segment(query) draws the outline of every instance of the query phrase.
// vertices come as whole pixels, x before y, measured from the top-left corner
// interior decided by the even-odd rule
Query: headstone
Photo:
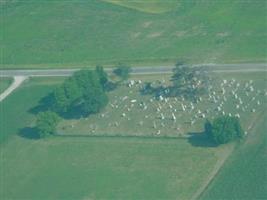
[[[176,115],[175,117],[174,113],[172,113],[172,118],[175,122],[176,120]]]

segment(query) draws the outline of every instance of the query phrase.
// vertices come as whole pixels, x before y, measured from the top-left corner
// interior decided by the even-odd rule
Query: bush
[[[51,111],[45,111],[47,112],[42,112],[38,113],[37,117],[36,128],[40,137],[42,138],[55,133],[56,127],[59,121],[60,121],[60,117],[55,113]]]
[[[124,64],[120,64],[115,68],[117,69],[113,70],[113,73],[119,77],[120,77],[121,80],[124,81],[128,79],[130,75],[131,70],[132,71],[131,67],[123,65]]]
[[[101,67],[98,67],[95,71],[89,70],[83,70],[75,72],[73,76],[65,80],[65,82],[53,92],[52,97],[53,104],[53,108],[58,114],[64,115],[75,111],[82,116],[86,116],[92,113],[99,112],[102,108],[106,106],[108,102],[108,97],[105,92],[105,88],[107,83],[107,79],[106,75]]]
[[[222,144],[228,143],[235,140],[240,139],[244,136],[244,132],[241,127],[239,119],[237,117],[223,116],[222,116],[217,118],[211,124],[208,120],[205,124],[205,131],[209,138],[217,145]]]

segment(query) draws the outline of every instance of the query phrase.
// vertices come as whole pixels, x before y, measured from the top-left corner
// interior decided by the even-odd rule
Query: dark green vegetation
[[[25,83],[1,103],[0,118],[1,142],[0,149],[1,153],[0,172],[0,193],[1,199],[124,199],[171,199],[169,198],[189,199],[205,180],[214,166],[228,150],[228,146],[216,148],[204,148],[192,146],[187,140],[157,139],[135,139],[111,138],[65,137],[55,136],[37,140],[28,134],[34,131],[31,127],[35,124],[35,113],[43,108],[35,109],[39,101],[61,83],[63,79],[48,78],[43,79],[31,79]]]
[[[244,134],[244,132],[240,124],[239,118],[235,117],[225,116],[221,116],[216,118],[215,118],[211,124],[208,120],[205,124],[205,132],[208,136],[211,141],[218,145],[220,144],[224,144],[235,140],[243,138]]]
[[[101,67],[97,67],[97,70],[81,70],[74,73],[74,75],[66,79],[63,84],[56,89],[48,98],[51,97],[51,104],[52,104],[50,109],[52,109],[60,114],[69,116],[75,114],[73,115],[87,116],[90,114],[98,112],[106,106],[108,102],[108,97],[105,92],[105,86],[108,81],[107,76]]]
[[[266,169],[267,163],[267,137],[266,132],[267,128],[266,121],[267,119],[266,110],[263,110],[258,116],[255,124],[251,132],[249,132],[245,142],[239,146],[229,158],[223,167],[218,175],[214,180],[205,193],[203,194],[201,199],[205,200],[224,199],[241,199],[245,200],[258,199],[266,199],[267,193],[267,173]]]
[[[47,111],[45,112],[41,112],[37,114],[36,127],[37,130],[40,137],[43,138],[50,135],[50,134],[54,134],[56,130],[56,127],[59,121],[60,121],[60,117],[55,113],[51,111]]]
[[[8,87],[12,82],[12,78],[6,78],[0,77],[0,95],[5,89],[9,88]]]
[[[119,78],[123,81],[128,79],[130,75],[131,69],[131,67],[121,64],[120,64],[116,67],[117,68],[113,70],[113,73],[119,77],[121,77]]]
[[[181,62],[177,62],[173,71],[172,76],[168,79],[170,79],[170,84],[166,86],[167,85],[161,84],[156,84],[152,82],[148,82],[146,81],[144,86],[140,90],[141,94],[146,95],[152,95],[158,98],[160,97],[181,97],[195,101],[202,95],[208,92],[208,87],[211,83],[210,72],[202,67],[193,67],[185,64]]]
[[[0,42],[3,54],[0,61],[1,68],[36,67],[79,67],[89,64],[112,64],[119,62],[140,64],[173,63],[179,58],[194,63],[204,63],[213,62],[217,63],[228,62],[266,62],[266,36],[267,28],[265,10],[266,12],[266,1],[262,0],[253,1],[241,0],[208,1],[186,0],[171,2],[171,9],[167,13],[153,14],[129,8],[115,4],[97,0],[85,1],[80,0],[67,2],[63,1],[6,1],[1,4],[1,10],[0,27],[2,27],[0,34]],[[148,7],[153,10],[153,1],[151,6],[136,5],[140,8]],[[157,7],[168,4],[163,1]]]
[[[208,72],[201,68],[196,68],[185,65],[183,63],[177,62],[175,69],[174,67],[172,78],[171,76],[172,85],[170,89],[171,96],[183,96],[192,99],[196,99],[202,94],[206,91],[207,93],[207,89],[210,77],[208,76]]]

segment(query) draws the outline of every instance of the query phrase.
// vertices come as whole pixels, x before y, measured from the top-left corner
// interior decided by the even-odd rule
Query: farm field
[[[7,78],[1,77],[0,80],[0,95],[5,89],[9,88],[8,87],[12,82],[12,78]]]
[[[239,115],[245,131],[249,132],[258,112],[265,109],[266,95],[266,85],[267,81],[265,72],[256,72],[254,73],[224,73],[220,74],[214,73],[213,76],[217,81],[210,92],[202,97],[202,100],[197,103],[192,101],[172,98],[166,99],[166,101],[161,101],[157,100],[150,95],[140,95],[140,88],[148,81],[156,83],[160,82],[165,85],[169,84],[170,75],[151,75],[135,76],[130,79],[137,83],[130,88],[125,84],[109,94],[110,98],[110,103],[103,111],[87,118],[67,120],[63,120],[58,127],[58,134],[63,135],[120,136],[165,137],[185,137],[192,133],[199,133],[203,131],[203,124],[207,118],[211,120],[216,116],[224,114]],[[209,95],[215,91],[216,99]],[[222,94],[222,87],[225,88],[225,94]],[[253,91],[249,91],[252,87]],[[235,91],[234,95],[231,91]],[[223,84],[224,80],[227,83]],[[185,107],[183,112],[183,106]]]
[[[0,172],[1,179],[0,184],[0,196],[4,199],[86,199],[90,198],[105,199],[109,198],[120,199],[151,199],[176,198],[189,199],[198,189],[213,169],[217,166],[221,159],[229,154],[233,148],[233,144],[222,146],[218,148],[207,147],[204,141],[200,141],[204,146],[195,146],[186,139],[142,138],[125,138],[69,137],[55,136],[40,140],[31,138],[31,128],[34,123],[34,115],[30,112],[34,106],[38,104],[38,101],[62,81],[62,78],[35,78],[27,81],[10,96],[0,103],[0,122],[1,138],[0,149],[1,153]]]
[[[200,199],[204,200],[223,199],[242,199],[246,200],[255,199],[265,199],[267,195],[267,174],[266,170],[267,160],[267,141],[266,132],[267,128],[266,123],[267,118],[266,109],[261,112],[261,116],[255,125],[254,130],[248,137],[246,141],[241,145],[236,150],[229,158],[223,167],[218,175],[212,183],[204,193]]]
[[[76,1],[21,1],[7,1],[1,2],[2,14],[0,18],[0,27],[4,27],[0,33],[0,42],[3,53],[0,62],[0,68],[61,68],[91,66],[98,64],[111,65],[120,62],[138,65],[148,65],[173,64],[177,59],[184,60],[189,63],[227,63],[266,62],[266,39],[267,25],[265,19],[266,0],[250,1],[237,0],[233,2],[229,0],[221,1],[167,1],[150,1],[138,3],[131,1],[117,1],[111,0],[105,1],[93,0],[89,2],[78,0]]]

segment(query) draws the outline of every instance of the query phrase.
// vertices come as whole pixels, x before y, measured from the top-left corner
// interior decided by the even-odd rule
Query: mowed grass
[[[151,95],[141,95],[139,90],[146,81],[155,82],[161,81],[163,85],[169,85],[170,75],[150,75],[134,76],[129,79],[143,82],[140,84],[136,84],[130,88],[124,84],[114,91],[109,94],[110,102],[107,107],[98,114],[94,114],[87,118],[63,120],[58,127],[58,134],[69,135],[114,136],[170,137],[180,137],[187,136],[188,133],[199,133],[203,131],[203,125],[206,119],[212,120],[217,116],[222,115],[223,110],[227,116],[229,114],[234,115],[239,114],[242,125],[245,131],[249,132],[258,112],[265,108],[265,103],[267,99],[266,94],[266,72],[244,73],[224,73],[218,74],[216,73],[212,75],[216,81],[213,85],[213,90],[220,99],[215,103],[209,99],[208,93],[202,97],[202,101],[197,103],[187,100],[184,101],[180,98],[169,98],[167,102],[154,99]],[[251,79],[254,92],[249,92],[247,97],[245,86]],[[231,92],[232,90],[236,90],[236,93],[242,101],[241,105]],[[227,84],[223,86],[226,91],[224,95],[221,93],[222,88],[221,84],[223,80],[227,80]],[[205,117],[201,118],[198,112],[205,113]],[[182,104],[188,107],[184,112],[182,109]],[[176,116],[176,121],[173,120],[172,113]],[[221,107],[221,111],[216,110],[219,105]],[[194,109],[191,109],[191,102],[194,106]],[[230,87],[229,83],[235,81]],[[130,103],[135,99],[136,103]],[[164,119],[161,118],[161,113],[164,117]],[[223,96],[227,98],[225,102]],[[239,104],[239,108],[235,107]],[[156,110],[160,107],[160,111]],[[255,108],[255,112],[251,111]],[[192,120],[195,123],[191,124]]]
[[[237,0],[233,2],[229,0],[221,1],[178,1],[179,6],[166,13],[154,14],[143,12],[108,2],[93,0],[89,2],[79,0],[75,1],[8,1],[1,5],[2,14],[0,20],[0,27],[2,27],[0,34],[0,42],[3,53],[0,68],[59,68],[91,66],[98,64],[112,64],[120,62],[138,65],[151,65],[163,63],[172,64],[178,59],[193,63],[266,62],[266,36],[267,26],[265,22],[266,0],[250,1]],[[154,9],[153,4],[162,9],[177,2],[169,0],[167,4],[164,0],[138,3],[134,1],[122,1],[126,5],[138,4],[137,7],[141,8],[148,7]]]
[[[9,87],[12,82],[12,78],[0,77],[0,94],[6,89]]]
[[[218,175],[202,196],[201,199],[205,200],[222,199],[242,199],[246,200],[255,199],[266,199],[267,193],[267,173],[266,169],[267,163],[267,140],[266,133],[267,127],[266,123],[267,117],[265,108],[260,114],[260,116],[257,121],[253,128],[253,132],[249,135],[245,142],[239,146],[239,147],[229,158],[223,167]]]
[[[27,126],[33,125],[34,121],[34,115],[30,113],[30,109],[35,105],[37,105],[39,100],[55,87],[55,84],[61,82],[59,78],[51,78],[49,79],[38,79],[38,81],[35,79],[26,80],[23,85],[16,89],[13,93],[0,103],[0,144],[6,141],[9,137],[14,135],[18,133],[20,129],[24,128]]]
[[[186,139],[174,139],[114,138],[74,137],[51,137],[41,140],[30,139],[25,137],[29,132],[23,132],[24,137],[17,135],[23,127],[31,127],[34,123],[34,115],[28,112],[32,108],[37,105],[38,101],[63,80],[49,77],[43,79],[32,79],[25,83],[10,96],[1,103],[0,118],[1,141],[0,148],[1,153],[0,172],[0,193],[1,199],[119,199],[189,199],[203,183],[223,156],[228,154],[231,144],[217,148],[192,146]]]

